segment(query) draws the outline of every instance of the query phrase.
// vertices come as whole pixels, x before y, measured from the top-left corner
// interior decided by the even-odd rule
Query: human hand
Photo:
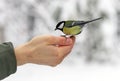
[[[15,48],[15,53],[17,61],[17,65],[20,65],[28,63],[32,63],[44,65],[55,66],[59,64],[71,51],[73,47],[75,41],[75,37],[68,38],[62,37],[58,37],[50,35],[43,35],[41,36],[37,36],[35,37],[30,41],[22,45]]]

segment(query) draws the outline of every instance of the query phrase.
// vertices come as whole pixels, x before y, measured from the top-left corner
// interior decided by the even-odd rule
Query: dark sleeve
[[[14,53],[14,49],[12,43],[10,42],[5,42],[7,43],[0,44],[0,80],[1,80],[10,75],[11,74],[15,73],[16,71],[17,66],[16,62],[16,58]]]

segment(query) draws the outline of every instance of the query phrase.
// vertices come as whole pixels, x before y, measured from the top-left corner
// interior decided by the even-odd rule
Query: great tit
[[[85,25],[85,24],[98,20],[103,18],[101,16],[100,18],[92,19],[94,20],[84,21],[78,21],[72,20],[64,21],[60,21],[56,26],[55,30],[60,30],[66,35],[77,35],[81,33],[83,28]]]

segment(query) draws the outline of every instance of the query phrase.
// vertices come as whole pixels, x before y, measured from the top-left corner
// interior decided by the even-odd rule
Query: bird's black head
[[[63,31],[63,28],[65,24],[65,21],[60,21],[62,22],[59,22],[56,26],[55,30],[59,30]]]

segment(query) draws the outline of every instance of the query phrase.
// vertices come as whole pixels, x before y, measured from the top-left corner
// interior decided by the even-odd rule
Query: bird
[[[72,20],[62,21],[58,22],[58,24],[56,26],[55,30],[59,30],[63,32],[65,35],[66,36],[67,35],[71,35],[72,36],[80,34],[82,31],[84,26],[89,23],[94,21],[102,19],[104,17],[100,17],[98,18],[86,21]]]

